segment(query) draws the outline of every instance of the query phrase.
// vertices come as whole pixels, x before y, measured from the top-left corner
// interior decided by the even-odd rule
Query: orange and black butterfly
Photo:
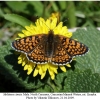
[[[82,43],[79,42],[70,38],[60,35],[54,35],[54,34],[53,30],[50,30],[48,34],[41,34],[29,36],[16,40],[12,42],[12,46],[16,51],[24,53],[28,59],[29,60],[33,62],[33,63],[42,64],[50,62],[51,63],[57,65],[67,65],[65,64],[70,63],[75,56],[79,56],[83,55],[89,51],[87,50],[89,50],[87,46]]]

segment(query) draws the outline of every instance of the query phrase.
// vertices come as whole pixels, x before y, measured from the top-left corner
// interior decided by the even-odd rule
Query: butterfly
[[[83,55],[89,51],[88,47],[82,43],[79,42],[73,39],[66,37],[62,35],[54,35],[54,34],[53,30],[51,30],[47,33],[49,34],[40,34],[29,36],[22,38],[16,40],[12,42],[12,49],[13,47],[16,51],[24,53],[28,59],[28,60],[34,62],[32,63],[40,64],[44,64],[49,62],[55,65],[65,65],[71,62],[72,60],[75,56],[79,56]]]

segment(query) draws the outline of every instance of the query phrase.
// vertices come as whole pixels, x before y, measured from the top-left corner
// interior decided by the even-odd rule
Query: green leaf
[[[73,38],[78,39],[78,41],[82,42],[83,43],[88,46],[89,50],[89,51],[85,56],[79,57],[76,58],[77,64],[74,66],[82,70],[88,68],[92,70],[92,72],[96,73],[100,73],[100,40],[99,35],[100,37],[100,31],[92,27],[88,27],[86,30],[82,29],[77,30],[73,35],[74,35]]]
[[[19,1],[21,2],[15,1],[9,1],[11,2],[8,1],[6,2],[5,2],[11,9],[16,11],[19,12],[17,11],[21,12],[19,11],[24,12],[26,11],[27,3],[28,2],[23,2]]]
[[[39,1],[33,1],[35,2],[32,1],[28,1],[29,5],[30,3],[30,8],[32,6],[33,7],[35,12],[33,12],[39,16],[41,16],[43,13],[43,4]]]
[[[74,72],[70,71],[67,75],[68,75],[66,79],[65,80],[64,85],[65,83],[64,88],[64,90],[62,91],[73,92],[100,92],[100,74],[95,73],[95,74],[92,73],[90,69],[87,69],[83,71],[80,71],[79,69],[75,69],[77,70],[74,70]]]
[[[18,24],[24,27],[30,25],[32,22],[24,17],[16,14],[4,14],[4,17],[5,19]]]
[[[71,28],[74,27],[76,27],[76,23],[77,25],[76,21],[75,10],[75,5],[74,1],[69,1],[71,2],[67,1],[67,5],[70,7],[72,7],[67,10],[66,11],[66,12],[68,16],[68,22]]]
[[[45,92],[43,93],[48,92],[52,92],[52,88],[48,85],[47,84],[40,87],[40,88],[35,91],[36,92]]]
[[[52,7],[54,11],[58,11],[59,10],[57,6],[56,2],[50,1],[50,2],[52,5]]]
[[[23,67],[17,63],[18,59],[18,56],[14,54],[13,50],[12,49],[10,43],[11,45],[11,41],[7,41],[7,45],[0,47],[0,73],[4,75],[6,76],[4,77],[8,80],[11,80],[12,82],[17,84],[17,85],[26,89],[35,90],[37,88],[41,87],[45,82],[43,80],[41,81],[39,76],[38,76],[34,78],[33,75],[34,74],[28,75],[26,74],[27,72],[23,70]]]
[[[66,5],[66,1],[60,1],[58,2],[61,10],[63,10],[67,9]]]
[[[4,15],[3,11],[2,11],[0,7],[0,17],[3,17]]]
[[[27,2],[29,1],[25,2],[19,1],[21,2],[16,1],[12,1],[10,2],[6,2],[6,3],[12,10],[13,11],[18,12],[22,12],[26,14],[29,14],[30,16],[34,16],[35,12],[37,15],[41,15],[43,10],[43,6],[41,2],[40,1],[38,2],[33,1],[35,2],[29,2],[31,1]],[[38,9],[39,6],[41,9]],[[35,8],[35,6],[36,6],[36,7]]]

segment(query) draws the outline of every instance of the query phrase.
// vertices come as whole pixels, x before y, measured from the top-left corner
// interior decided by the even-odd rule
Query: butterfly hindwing
[[[58,43],[57,45],[55,42],[54,51],[52,57],[51,62],[56,65],[65,65],[70,62],[72,61],[72,57],[70,56],[62,46],[62,44]]]
[[[48,58],[45,52],[46,50],[45,45],[46,44],[42,42],[41,44],[40,44],[36,47],[35,48],[33,51],[27,54],[27,58],[31,61],[35,63],[38,63],[43,64],[48,62]]]

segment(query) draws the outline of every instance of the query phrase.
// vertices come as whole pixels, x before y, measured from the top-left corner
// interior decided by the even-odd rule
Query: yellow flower
[[[72,33],[70,32],[68,32],[68,30],[66,26],[63,26],[63,22],[59,22],[61,23],[57,24],[57,18],[55,17],[51,18],[50,18],[46,20],[45,20],[42,18],[37,19],[36,23],[35,21],[35,27],[34,25],[26,26],[24,27],[27,29],[21,31],[23,32],[18,34],[18,36],[21,38],[34,35],[41,34],[49,34],[47,33],[51,30],[53,30],[54,34],[56,35],[56,34],[65,36],[70,38],[72,35]],[[38,74],[41,75],[41,79],[43,79],[45,76],[47,71],[47,69],[50,75],[51,79],[54,79],[55,78],[55,74],[57,74],[57,70],[59,66],[60,68],[63,72],[66,72],[66,70],[65,66],[62,65],[62,66],[53,65],[52,63],[42,64],[36,64],[28,60],[25,54],[24,53],[20,53],[20,56],[18,58],[18,64],[22,64],[23,67],[24,65],[24,70],[27,70],[27,73],[28,75],[32,73],[33,71],[33,75],[34,77],[38,75]],[[70,64],[67,64],[68,67],[71,67]]]
[[[49,19],[57,18],[57,25],[60,21],[60,13],[58,12],[54,12],[56,13],[52,13],[50,18]]]

